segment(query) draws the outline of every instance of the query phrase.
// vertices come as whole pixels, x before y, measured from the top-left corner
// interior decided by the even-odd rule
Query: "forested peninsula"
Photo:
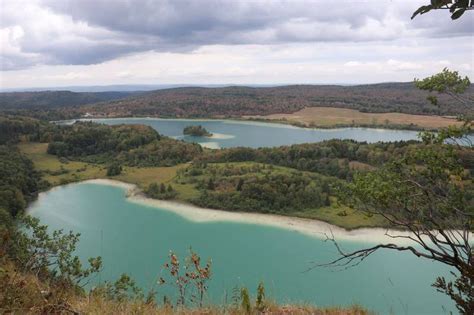
[[[3,163],[21,163],[1,169],[13,173],[2,176],[5,188],[3,204],[5,209],[12,209],[14,215],[23,208],[34,193],[52,186],[96,178],[111,178],[135,184],[152,198],[175,200],[203,207],[233,211],[270,213],[323,220],[347,228],[354,228],[370,226],[386,226],[387,222],[378,216],[369,214],[353,206],[344,193],[356,174],[372,171],[426,145],[415,141],[411,142],[380,143],[370,144],[346,140],[332,140],[316,143],[257,149],[245,148],[233,148],[217,150],[204,149],[198,145],[162,136],[150,127],[139,125],[120,125],[110,126],[89,122],[77,122],[72,125],[59,125],[17,116],[5,116],[0,119],[5,158]],[[473,151],[459,150],[459,158],[467,172],[472,172]],[[35,176],[15,176],[19,166]],[[35,178],[39,179],[35,185],[28,183]],[[13,189],[15,181],[19,181],[20,187]],[[465,187],[471,189],[468,182]]]

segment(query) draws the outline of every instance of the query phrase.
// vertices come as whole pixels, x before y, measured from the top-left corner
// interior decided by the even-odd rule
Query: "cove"
[[[430,285],[438,275],[446,275],[449,270],[438,263],[421,260],[404,253],[381,251],[366,259],[361,265],[345,270],[319,268],[304,272],[310,266],[312,261],[326,262],[337,256],[335,248],[321,239],[292,231],[264,225],[229,222],[195,222],[170,211],[128,201],[123,188],[94,183],[80,183],[58,187],[40,195],[37,201],[30,205],[28,212],[53,229],[72,230],[82,234],[77,253],[84,261],[90,256],[102,256],[105,268],[94,281],[115,280],[123,273],[131,275],[146,291],[155,283],[170,250],[175,251],[182,259],[190,246],[204,259],[212,258],[213,277],[209,284],[209,300],[215,303],[231,303],[232,288],[236,286],[247,286],[253,294],[259,282],[263,280],[269,297],[281,303],[310,303],[322,306],[360,304],[381,314],[444,314],[448,311],[454,311],[454,306],[447,297],[435,291]],[[368,244],[347,240],[340,242],[345,250],[356,249]],[[158,296],[169,293],[166,288],[157,287]]]
[[[384,129],[358,128],[317,129],[303,128],[275,123],[228,120],[169,119],[151,118],[110,118],[108,119],[83,119],[90,121],[112,125],[121,124],[141,124],[151,126],[161,134],[190,142],[195,142],[207,147],[216,149],[223,148],[243,146],[256,148],[261,147],[271,147],[303,143],[318,142],[331,139],[349,139],[371,143],[382,141],[390,142],[395,141],[417,140],[418,131]],[[190,125],[201,125],[216,136],[210,138],[204,137],[183,136],[183,128]]]

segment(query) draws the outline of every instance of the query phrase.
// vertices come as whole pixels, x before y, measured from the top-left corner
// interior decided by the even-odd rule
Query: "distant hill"
[[[440,107],[434,106],[427,101],[428,92],[417,90],[413,83],[382,83],[376,84],[351,86],[333,85],[299,85],[268,87],[251,87],[241,86],[219,87],[186,87],[163,89],[145,92],[89,92],[53,91],[0,93],[0,110],[29,109],[52,110],[61,109],[62,114],[79,115],[87,112],[99,115],[118,116],[199,117],[239,117],[245,115],[265,115],[279,113],[292,113],[307,107],[329,107],[346,108],[375,113],[398,112],[411,114],[444,115],[474,114],[474,109],[468,105],[462,105],[440,95]],[[474,89],[471,88],[467,93],[474,97]]]
[[[69,107],[76,107],[82,105],[114,100],[126,97],[138,93],[136,92],[94,92],[80,93],[68,91],[42,91],[40,92],[12,92],[0,93],[0,109],[51,109]]]
[[[264,115],[278,113],[292,113],[307,107],[319,107],[323,106],[356,109],[365,112],[398,112],[412,114],[431,114],[454,115],[473,113],[474,109],[468,105],[460,105],[443,96],[440,96],[440,107],[433,106],[427,100],[428,93],[417,89],[413,83],[383,83],[378,84],[351,86],[329,85],[301,85],[270,87],[246,87],[240,86],[216,88],[188,87],[159,90],[145,93],[118,100],[108,101],[82,107],[81,110],[93,113],[115,116],[150,116],[173,117],[236,117],[244,115]],[[472,87],[468,93],[474,95]]]
[[[148,91],[184,87],[210,87],[214,88],[221,87],[236,86],[236,84],[119,84],[117,85],[104,85],[82,86],[73,86],[51,87],[38,87],[16,88],[0,88],[0,93],[7,92],[31,92],[54,91],[90,92],[133,92]],[[264,87],[283,86],[288,84],[252,84],[250,85],[242,85],[240,86],[257,87]]]

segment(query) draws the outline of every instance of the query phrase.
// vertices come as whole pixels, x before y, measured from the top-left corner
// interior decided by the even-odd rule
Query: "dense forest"
[[[109,126],[88,122],[77,122],[70,126],[63,126],[53,135],[54,141],[48,145],[48,153],[59,156],[94,163],[106,163],[112,160],[130,166],[169,166],[190,161],[203,151],[199,145],[176,140],[159,135],[152,127],[140,125],[123,125]]]
[[[209,137],[213,135],[206,129],[200,125],[197,126],[186,126],[183,130],[183,134],[185,135],[198,136],[202,137],[203,136]]]
[[[243,87],[239,86],[216,88],[184,87],[137,93],[125,92],[113,92],[81,93],[62,91],[0,93],[0,112],[25,115],[47,120],[55,120],[76,118],[87,113],[96,115],[119,116],[197,117],[240,117],[244,115],[263,115],[279,113],[293,113],[306,107],[332,107],[353,109],[365,112],[377,113],[396,112],[412,114],[439,115],[451,115],[472,114],[472,109],[467,105],[454,104],[444,95],[438,96],[440,107],[427,102],[428,92],[417,89],[413,83],[385,83],[380,84],[349,86],[327,85],[302,85],[271,87]],[[472,97],[474,93],[471,87],[466,93]]]
[[[186,169],[178,176],[178,183],[190,183],[196,186],[200,191],[200,195],[191,202],[203,207],[240,211],[247,211],[269,213],[279,213],[288,215],[296,211],[307,209],[314,209],[330,205],[330,185],[335,184],[335,180],[313,173],[306,173],[294,170],[274,167],[270,165],[255,163],[232,163],[216,164],[194,163],[192,167]]]
[[[124,98],[135,93],[132,92],[82,92],[60,91],[43,91],[39,92],[8,92],[0,93],[0,109],[47,109],[67,107],[71,107]]]
[[[32,162],[27,157],[23,155],[14,147],[10,146],[0,145],[0,216],[4,221],[9,217],[14,217],[25,209],[28,202],[34,198],[40,189],[45,188],[44,184],[40,179],[40,174],[35,170]]]
[[[202,163],[216,163],[252,161],[288,167],[304,171],[314,172],[343,179],[350,180],[355,172],[366,170],[370,170],[403,156],[409,151],[416,151],[423,145],[415,141],[369,144],[350,140],[330,140],[318,143],[298,144],[273,148],[263,148],[255,149],[242,147],[225,149],[213,152],[207,152],[196,158]],[[465,168],[474,173],[474,152],[460,150],[459,158]]]
[[[322,106],[355,109],[364,112],[398,112],[412,114],[431,114],[454,115],[472,113],[472,108],[449,102],[447,97],[441,95],[438,102],[444,106],[435,106],[425,100],[429,93],[417,89],[413,83],[387,83],[381,84],[351,86],[309,85],[300,85],[265,88],[236,87],[216,88],[180,88],[161,90],[119,100],[84,106],[81,111],[116,116],[150,116],[173,117],[239,117],[243,115],[264,115],[278,113],[292,113],[307,107]],[[472,88],[466,93],[473,94]]]

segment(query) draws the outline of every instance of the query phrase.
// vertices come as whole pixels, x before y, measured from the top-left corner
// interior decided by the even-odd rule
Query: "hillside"
[[[440,107],[433,106],[426,99],[428,92],[417,90],[412,83],[385,83],[381,84],[350,86],[322,85],[301,85],[261,88],[241,87],[209,88],[190,87],[160,90],[129,97],[124,99],[110,101],[81,107],[81,111],[112,116],[150,116],[173,117],[239,117],[245,115],[266,115],[278,113],[292,113],[307,107],[333,107],[353,109],[365,112],[374,112],[378,113],[395,112],[410,114],[439,115],[455,115],[472,113],[473,109],[465,105],[449,102],[445,96],[439,96]],[[472,88],[467,94],[474,95]]]
[[[43,91],[39,92],[14,92],[0,93],[0,109],[49,109],[67,107],[71,107],[94,103],[119,99],[132,95],[134,92],[86,92],[82,93],[67,91]]]

